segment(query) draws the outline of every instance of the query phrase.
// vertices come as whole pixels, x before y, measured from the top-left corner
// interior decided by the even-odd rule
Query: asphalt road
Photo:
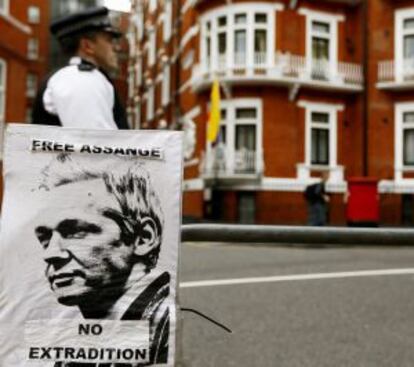
[[[194,308],[218,320],[232,329],[233,333],[229,334],[206,321],[190,313],[184,313],[182,344],[183,358],[185,367],[360,367],[413,367],[414,361],[414,247],[371,248],[314,248],[298,247],[197,244],[188,243],[182,246],[180,273],[180,302],[182,306]],[[217,280],[228,280],[221,285]]]

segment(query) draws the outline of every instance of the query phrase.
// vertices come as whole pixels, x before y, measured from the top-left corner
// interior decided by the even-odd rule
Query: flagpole
[[[210,97],[211,102],[210,105],[210,113],[207,130],[207,136],[208,144],[210,144],[210,149],[214,149],[213,154],[210,156],[213,160],[213,174],[211,186],[211,213],[213,217],[216,214],[214,208],[215,210],[215,197],[214,193],[218,185],[218,172],[219,168],[217,143],[219,135],[220,130],[221,108],[220,103],[221,99],[220,94],[220,83],[218,79],[217,74],[214,74]]]

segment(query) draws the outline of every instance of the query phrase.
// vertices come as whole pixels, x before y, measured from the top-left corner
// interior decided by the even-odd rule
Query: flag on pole
[[[220,117],[221,113],[220,104],[220,89],[219,80],[215,79],[212,86],[211,95],[210,115],[209,116],[207,136],[208,142],[212,143],[216,142],[218,136],[220,123]]]

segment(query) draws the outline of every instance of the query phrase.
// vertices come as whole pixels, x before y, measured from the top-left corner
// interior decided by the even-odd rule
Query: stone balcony
[[[223,181],[240,182],[259,179],[261,177],[263,170],[263,155],[261,152],[242,148],[238,150],[228,150],[224,145],[220,145],[209,150],[204,156],[200,168],[202,177],[205,179],[216,179]]]
[[[316,89],[335,90],[345,92],[360,92],[363,88],[363,75],[361,65],[342,62],[334,62],[322,59],[310,59],[303,56],[277,52],[274,56],[264,52],[256,52],[252,58],[248,58],[246,54],[234,54],[232,59],[227,55],[221,55],[215,60],[207,60],[194,66],[192,76],[192,86],[195,91],[200,91],[209,87],[215,77],[230,85],[245,84],[257,84],[280,85],[289,87],[302,86]],[[248,60],[253,58],[253,63],[249,64]]]
[[[405,59],[400,62],[393,60],[382,61],[378,63],[378,81],[377,86],[379,89],[392,90],[398,91],[399,90],[407,90],[414,89],[414,58],[409,59]]]

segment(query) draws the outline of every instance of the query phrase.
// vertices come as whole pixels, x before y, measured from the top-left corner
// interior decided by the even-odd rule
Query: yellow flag
[[[208,142],[212,143],[216,141],[218,136],[219,131],[221,111],[220,106],[220,90],[219,81],[216,79],[213,83],[211,93],[211,97],[210,114],[208,123],[208,127],[207,136]]]

